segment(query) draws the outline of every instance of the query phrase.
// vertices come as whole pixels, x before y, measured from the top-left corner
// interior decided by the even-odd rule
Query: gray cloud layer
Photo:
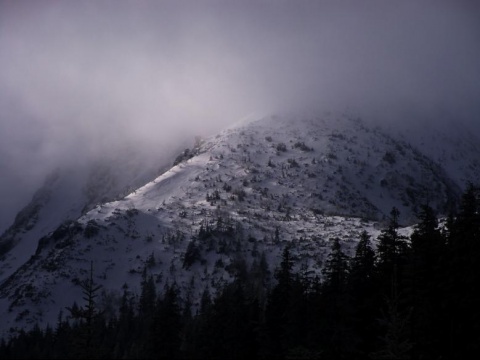
[[[182,135],[207,134],[252,113],[309,108],[349,108],[390,121],[404,121],[406,115],[433,121],[442,117],[457,118],[479,133],[480,56],[480,7],[472,1],[365,1],[262,0],[94,1],[32,1],[0,1],[0,226],[0,231],[31,195],[33,186],[56,164],[81,160],[112,149],[125,141],[156,147],[173,144]]]

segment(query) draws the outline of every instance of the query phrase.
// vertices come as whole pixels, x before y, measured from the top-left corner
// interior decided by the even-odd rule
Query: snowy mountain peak
[[[15,264],[15,270],[0,286],[0,311],[5,319],[2,330],[55,321],[59,311],[82,297],[78,282],[87,275],[91,261],[94,265],[97,282],[103,286],[105,297],[118,297],[123,284],[138,294],[142,273],[146,268],[155,278],[159,288],[173,282],[198,305],[200,295],[207,286],[213,291],[233,278],[242,266],[253,266],[262,256],[275,265],[285,244],[293,244],[296,265],[318,274],[328,254],[330,241],[339,238],[345,251],[352,251],[362,231],[366,230],[375,237],[394,206],[400,210],[402,224],[409,225],[415,223],[415,214],[421,205],[428,203],[441,215],[453,209],[463,186],[452,171],[400,136],[368,126],[358,118],[325,114],[321,116],[268,116],[255,120],[243,121],[207,139],[197,138],[193,147],[182,151],[173,162],[174,166],[150,182],[121,198],[98,205],[83,215],[69,221],[37,238],[35,253],[22,264]],[[478,164],[466,156],[455,169],[469,168],[479,172]],[[97,177],[100,183],[88,193],[95,194],[98,189],[108,188],[108,178],[100,171]],[[9,262],[13,252],[4,255]],[[464,151],[457,147],[451,151]]]

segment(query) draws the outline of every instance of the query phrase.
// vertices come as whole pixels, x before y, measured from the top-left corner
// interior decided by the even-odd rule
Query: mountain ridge
[[[123,197],[133,189],[150,181],[160,173],[166,170],[166,158],[169,162],[170,152],[153,157],[143,150],[137,150],[126,146],[118,149],[113,153],[104,153],[101,158],[67,165],[62,167],[58,167],[47,176],[43,184],[34,194],[31,200],[16,216],[13,223],[0,237],[0,255],[3,259],[0,269],[0,282],[7,277],[15,266],[19,266],[34,254],[39,238],[53,231],[65,221],[74,220],[91,209],[99,203]],[[9,250],[16,247],[20,247],[13,252]]]
[[[35,254],[0,285],[0,312],[6,315],[4,329],[55,321],[58,311],[80,297],[78,282],[85,276],[90,262],[95,264],[97,281],[104,286],[106,293],[117,294],[125,282],[138,294],[141,275],[146,267],[160,285],[176,281],[184,295],[190,292],[195,304],[206,285],[213,289],[231,280],[243,260],[249,266],[263,254],[274,265],[282,247],[289,242],[295,245],[296,264],[318,273],[328,253],[328,244],[335,238],[340,238],[346,251],[352,251],[361,231],[367,230],[375,239],[393,206],[400,209],[404,225],[414,225],[415,209],[428,202],[443,216],[454,207],[462,185],[455,182],[441,165],[428,157],[412,145],[381,130],[368,128],[359,118],[327,115],[320,117],[293,117],[270,116],[238,124],[204,140],[197,139],[193,149],[185,149],[174,161],[174,166],[147,184],[134,190],[123,198],[98,205],[80,217],[64,224],[40,239]],[[403,231],[408,234],[412,227],[405,227]]]

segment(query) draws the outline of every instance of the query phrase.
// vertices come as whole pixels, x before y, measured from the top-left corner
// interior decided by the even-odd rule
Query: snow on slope
[[[44,184],[34,195],[30,203],[20,211],[11,227],[0,237],[0,283],[9,276],[35,253],[40,238],[53,231],[64,222],[68,220],[74,220],[99,203],[123,197],[133,189],[144,184],[157,176],[165,166],[168,154],[152,158],[142,149],[135,150],[126,147],[113,154],[104,154],[104,157],[85,163],[57,169],[46,180]]]
[[[366,230],[376,238],[393,205],[400,209],[403,223],[413,224],[415,209],[427,201],[440,212],[446,212],[453,205],[461,187],[449,177],[442,167],[405,141],[366,126],[360,120],[347,117],[335,117],[327,114],[321,117],[268,117],[231,127],[185,151],[177,158],[176,165],[153,181],[118,200],[99,205],[75,221],[66,223],[41,239],[34,255],[0,286],[0,313],[4,321],[0,330],[48,322],[54,323],[60,310],[82,297],[78,282],[86,277],[92,260],[95,268],[95,280],[102,285],[106,294],[119,294],[124,283],[137,294],[144,267],[155,277],[158,289],[175,280],[184,295],[189,294],[195,303],[207,286],[213,291],[234,277],[245,266],[258,266],[263,255],[271,266],[266,285],[272,280],[272,272],[286,243],[292,244],[297,267],[307,272],[318,274],[328,254],[331,240],[338,237],[347,253],[352,251],[361,231]],[[193,260],[186,263],[186,255],[192,248],[196,250]]]

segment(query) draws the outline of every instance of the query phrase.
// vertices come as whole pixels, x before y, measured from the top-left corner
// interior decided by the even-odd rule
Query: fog
[[[473,133],[480,134],[480,6],[473,1],[386,1],[258,0],[94,1],[4,1],[0,1],[0,231],[11,223],[16,212],[26,204],[47,173],[60,164],[87,160],[127,143],[159,150],[195,135],[209,135],[234,122],[251,115],[304,109],[315,110],[348,109],[368,117],[390,122],[423,121],[432,126],[443,119],[453,119],[470,127]]]

